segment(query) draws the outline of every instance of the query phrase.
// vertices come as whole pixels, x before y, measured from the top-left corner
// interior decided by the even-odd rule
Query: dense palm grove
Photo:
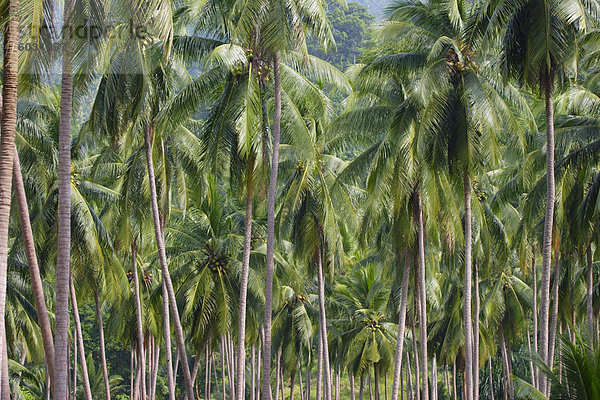
[[[63,0],[3,0],[1,22],[4,41],[0,157],[0,384],[0,399],[132,399],[369,400],[586,399],[600,399],[600,372],[598,271],[600,234],[600,5],[597,0],[395,0],[388,5],[383,22],[372,23],[367,41],[360,36],[372,19],[357,3],[314,0]]]

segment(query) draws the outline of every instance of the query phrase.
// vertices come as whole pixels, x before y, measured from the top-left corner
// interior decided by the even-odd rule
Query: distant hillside
[[[389,4],[390,0],[347,0],[350,1],[355,1],[365,6],[370,13],[376,16],[378,20],[382,19],[382,15],[385,8]]]

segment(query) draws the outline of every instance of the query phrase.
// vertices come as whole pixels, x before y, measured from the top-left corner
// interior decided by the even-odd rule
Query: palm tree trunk
[[[554,159],[554,107],[553,103],[554,93],[554,71],[550,68],[543,75],[541,84],[545,93],[546,146],[546,203],[542,255],[542,263],[540,311],[540,348],[539,352],[543,361],[547,363],[549,359],[549,321],[550,299],[550,284],[552,249],[552,237],[554,210],[555,194]],[[540,380],[540,385],[543,394],[547,396],[546,385],[546,377],[541,373]]]
[[[51,327],[49,322],[48,313],[44,296],[44,291],[39,269],[31,225],[25,190],[17,150],[15,146],[14,153],[14,160],[13,179],[15,198],[17,205],[23,241],[29,269],[32,289],[35,302],[36,313],[41,333],[48,377],[49,376],[52,383],[54,368],[54,346]]]
[[[83,338],[80,319],[78,309],[78,305],[73,281],[72,274],[69,281],[70,285],[70,292],[73,311],[73,315],[75,324],[76,336],[80,350],[79,353],[85,397],[88,400],[92,400],[92,395],[90,386],[85,353]]]
[[[453,370],[452,374],[453,382],[453,388],[452,393],[453,391],[453,400],[457,400],[457,391],[456,372],[457,374],[456,367],[456,360],[454,360],[453,363]]]
[[[406,358],[407,374],[406,372],[407,378],[407,384],[408,398],[406,399],[414,400],[415,398],[412,381],[412,375],[410,357],[410,356],[407,350],[406,353]]]
[[[310,400],[311,392],[311,367],[310,356],[309,354],[309,358],[307,361],[306,381],[306,396],[305,400]],[[351,384],[354,383],[352,379]]]
[[[106,400],[111,400],[109,379],[107,368],[107,365],[105,347],[105,342],[103,324],[102,316],[99,299],[98,293],[97,286],[94,286],[94,294],[96,309],[96,315],[98,327],[99,336],[100,344],[100,352],[103,375],[104,383],[105,388]]]
[[[145,378],[145,364],[144,343],[144,339],[142,319],[141,301],[140,296],[139,280],[137,264],[137,241],[135,238],[131,246],[132,262],[132,271],[136,309],[136,320],[139,360],[141,364],[141,371],[142,379],[140,391],[142,399],[146,399],[146,392]]]
[[[480,315],[479,277],[479,272],[477,260],[475,261],[474,276],[474,295],[473,326],[473,365],[473,378],[474,390],[473,394],[474,400],[479,400],[479,341],[480,331],[479,327]]]
[[[295,371],[290,374],[290,395],[289,399],[292,400],[294,400],[294,396],[295,380],[295,375],[296,377]]]
[[[533,360],[533,358],[530,358],[529,363],[530,372],[531,376],[531,383],[535,388],[535,370]],[[527,328],[527,340],[528,350],[529,354],[533,354],[532,351],[531,343],[530,334],[529,328]]]
[[[317,366],[317,374],[316,378],[317,382],[316,393],[316,400],[322,400],[321,392],[322,394],[323,370],[323,348],[322,331],[320,326],[320,322],[319,320],[318,336],[319,334],[317,348],[318,353]]]
[[[466,172],[464,176],[464,216],[465,220],[464,224],[465,256],[464,287],[464,297],[463,316],[465,335],[465,400],[473,400],[474,385],[473,378],[473,332],[471,307],[472,299],[471,293],[472,285],[472,226],[471,203],[471,186],[469,174]]]
[[[404,400],[404,380],[403,376],[404,372],[404,367],[401,363],[400,372],[400,399],[403,400]]]
[[[280,375],[281,367],[281,356],[282,352],[280,347],[277,353],[277,358],[275,370],[276,378],[276,382],[274,400],[278,400],[279,396],[280,384],[280,379],[281,373]]]
[[[298,371],[298,379],[300,390],[300,399],[302,400],[304,397],[303,376],[302,373],[302,367],[301,360],[299,357],[297,365]]]
[[[234,357],[235,359],[233,341],[229,332],[227,334],[227,344],[228,352],[227,350],[228,358],[228,375],[230,386],[230,398],[234,399],[236,395],[235,392],[235,362]]]
[[[19,0],[9,0],[8,5],[8,20],[4,29],[4,45],[3,96],[0,144],[0,349],[6,348],[5,312],[6,308],[6,293],[8,266],[8,233],[10,214],[11,192],[14,161],[15,138],[17,115],[18,56]],[[2,397],[8,399],[10,395],[9,384],[8,380],[0,378],[0,393]],[[8,370],[8,365],[0,358],[0,367],[3,377]]]
[[[67,353],[69,318],[69,283],[71,274],[70,265],[71,221],[71,204],[70,200],[71,184],[71,125],[73,82],[69,41],[65,40],[63,44],[63,53],[60,110],[58,147],[58,193],[57,246],[55,318],[55,341],[54,384],[53,399],[65,399],[67,395],[67,372],[68,368]],[[68,20],[74,0],[66,0],[64,7],[64,21]]]
[[[185,340],[175,296],[171,280],[167,262],[164,241],[164,233],[161,229],[161,223],[159,213],[153,162],[152,159],[152,149],[150,137],[150,132],[152,128],[145,125],[144,129],[147,165],[148,170],[154,227],[156,241],[162,273],[162,277],[165,283],[175,327],[175,334],[183,370],[186,392],[188,400],[193,400],[193,385],[187,359],[187,353],[185,347]]]
[[[205,346],[205,373],[204,398],[209,400],[208,383],[211,378],[210,372],[210,368],[211,364],[209,354],[209,347],[208,342]]]
[[[323,351],[323,360],[325,379],[325,385],[324,392],[326,396],[326,400],[332,400],[332,378],[329,359],[327,328],[327,321],[325,307],[325,286],[323,270],[322,255],[322,250],[320,247],[317,251],[318,273],[319,297],[319,316],[320,330],[322,331]]]
[[[340,372],[341,368],[339,362],[339,358],[335,369],[335,400],[340,400],[340,384],[341,376]]]
[[[419,353],[417,345],[415,322],[413,318],[412,325],[412,330],[413,354],[415,369],[415,382],[414,380],[415,396],[416,400],[420,400],[421,398],[420,387],[419,383],[420,373]],[[415,288],[415,292],[418,293],[419,288],[418,281],[416,279]],[[415,311],[418,305],[416,298],[419,296],[415,296]],[[424,398],[423,400],[429,400]]]
[[[489,368],[490,392],[490,399],[493,400],[494,400],[494,385],[493,381],[492,364],[492,359],[490,356],[489,363]]]
[[[438,400],[437,385],[437,363],[436,356],[434,353],[432,360],[432,388],[431,393],[432,391],[432,400]]]
[[[369,398],[371,400],[373,400],[373,391],[371,379],[371,369],[372,368],[368,367],[368,380]]]
[[[135,368],[134,357],[135,352],[134,351],[133,341],[131,342],[130,361],[130,399],[133,400],[135,399],[135,381],[134,377],[135,373],[134,372]],[[76,348],[75,351],[76,353]]]
[[[349,373],[350,389],[350,398],[351,400],[355,400],[355,384],[354,375],[351,373]]]
[[[251,246],[252,224],[252,210],[253,202],[252,198],[253,180],[254,157],[249,154],[248,159],[246,186],[246,205],[245,216],[244,239],[244,245],[240,286],[238,334],[236,369],[236,392],[238,400],[245,400],[245,331],[247,291]]]
[[[422,395],[424,400],[429,400],[428,369],[428,357],[427,342],[428,338],[427,329],[426,291],[425,272],[425,249],[424,238],[425,234],[424,219],[424,213],[422,205],[422,201],[419,193],[417,199],[418,241],[418,265],[419,293],[419,326],[421,365]]]
[[[363,400],[364,384],[364,375],[365,374],[361,373],[360,381],[359,396],[359,400]]]
[[[256,350],[256,346],[254,342],[253,342],[251,346],[251,358],[250,362],[251,370],[251,385],[250,400],[256,400],[255,394],[256,382]]]
[[[267,209],[267,241],[265,287],[265,315],[263,351],[263,367],[262,400],[271,400],[270,372],[271,368],[271,332],[273,283],[274,261],[274,252],[275,232],[274,228],[275,212],[275,200],[277,185],[277,181],[279,158],[279,151],[281,124],[281,89],[279,59],[279,55],[276,53],[273,58],[273,68],[274,88],[275,106],[273,128],[273,148],[272,159],[269,183]]]
[[[510,373],[510,368],[508,358],[508,353],[506,347],[506,342],[503,334],[501,332],[500,337],[501,353],[503,365],[505,399],[507,395],[512,399],[514,398],[511,382]]]
[[[554,360],[556,338],[557,326],[558,322],[559,300],[560,267],[560,258],[557,249],[555,253],[554,279],[553,284],[553,300],[552,304],[553,306],[550,324],[548,355],[547,357],[548,361],[548,366],[552,368]],[[551,380],[547,380],[547,386],[546,393],[550,393]]]
[[[158,343],[154,343],[154,355],[152,379],[151,392],[151,400],[155,400],[156,398],[156,387],[158,374],[158,370],[160,354],[160,347]],[[153,342],[156,342],[156,339],[153,339]]]
[[[220,346],[219,350],[220,356],[221,370],[222,386],[223,396],[223,400],[226,400],[226,389],[225,368],[225,359],[224,348],[225,346],[223,336],[220,341]]]
[[[535,260],[535,248],[533,249],[532,264],[532,278],[533,300],[533,311],[532,309],[533,317],[533,347],[535,351],[538,351],[538,336],[539,332],[538,327],[538,309],[537,296],[538,292],[537,287],[537,272]],[[539,390],[539,373],[537,365],[534,365],[533,386]]]
[[[593,305],[593,266],[591,248],[591,243],[586,250],[587,272],[586,300],[587,309],[586,311],[587,317],[587,321],[588,329],[590,334],[595,340],[594,328]]]
[[[262,363],[260,358],[262,354],[262,345],[264,338],[264,329],[260,328],[260,339],[257,351],[257,371],[256,378],[257,382],[256,389],[256,393],[255,397],[257,400],[260,398],[261,382],[261,371]]]
[[[377,367],[378,366],[374,366],[374,386],[375,396],[375,400],[379,400],[381,399],[380,392],[380,383],[379,371]]]
[[[162,314],[163,320],[163,333],[165,344],[164,343],[165,351],[165,361],[167,373],[167,386],[168,388],[169,400],[175,400],[175,382],[172,363],[171,339],[170,318],[168,295],[165,280],[163,279],[161,283],[163,306]]]
[[[395,360],[391,400],[397,400],[399,388],[401,381],[402,358],[405,332],[406,318],[406,312],[408,297],[408,287],[410,276],[411,265],[407,255],[404,263],[401,290],[401,297],[399,315],[398,329]]]
[[[280,382],[281,388],[280,386],[281,393],[280,391],[281,399],[282,400],[286,399],[285,398],[284,387],[284,377],[283,370],[283,366],[281,363],[280,368]]]

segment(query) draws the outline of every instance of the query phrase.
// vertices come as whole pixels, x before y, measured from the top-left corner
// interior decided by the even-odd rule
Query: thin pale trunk
[[[159,212],[153,163],[152,158],[152,149],[150,135],[151,127],[147,126],[144,129],[146,153],[152,211],[155,236],[162,273],[162,277],[166,285],[171,312],[175,326],[175,334],[177,342],[177,348],[180,355],[188,400],[193,400],[193,387],[190,370],[188,364],[184,336],[174,291],[171,280],[167,262],[164,241],[164,233],[161,228],[161,222]]]
[[[262,393],[262,400],[271,400],[270,369],[271,371],[271,334],[273,283],[275,230],[275,199],[277,186],[277,182],[279,158],[279,150],[281,127],[281,89],[279,59],[279,55],[276,53],[273,58],[274,97],[275,103],[274,120],[273,124],[272,159],[268,191],[267,212],[267,239],[266,262],[265,287],[265,315],[263,351],[263,370]]]
[[[399,315],[395,360],[391,400],[398,400],[398,395],[399,387],[401,384],[401,374],[403,349],[405,332],[406,318],[406,313],[408,297],[408,288],[410,276],[411,265],[407,255],[404,262],[401,289],[401,297]]]
[[[373,400],[373,391],[371,377],[371,370],[369,366],[368,371],[368,380],[369,398],[371,400]]]
[[[295,380],[295,371],[290,374],[290,395],[289,400],[294,400],[294,396]]]
[[[179,365],[180,357],[178,350],[179,349],[176,349],[175,358],[174,374],[174,378],[175,382],[177,380],[178,370]]]
[[[135,391],[135,395],[134,399],[138,399],[143,400],[141,396],[141,378],[142,380],[141,374],[139,358],[139,344],[138,342],[137,350],[134,357],[135,365],[135,376],[134,383]]]
[[[140,392],[142,399],[146,399],[145,370],[144,338],[143,331],[142,315],[141,304],[139,282],[137,263],[137,243],[135,239],[131,245],[132,263],[132,271],[136,309],[136,322],[138,346],[139,362],[141,365],[141,372],[142,378]]]
[[[316,391],[316,400],[322,400],[321,392],[322,394],[323,370],[323,348],[322,331],[319,325],[318,333],[319,337],[318,338],[317,350],[318,352],[317,367],[316,386],[317,384]]]
[[[94,295],[96,307],[96,316],[98,327],[99,336],[100,344],[100,352],[103,375],[105,394],[107,400],[111,400],[110,391],[110,387],[108,374],[105,348],[105,344],[103,324],[102,316],[98,294],[97,286],[94,286]]]
[[[480,328],[479,330],[480,314],[479,275],[478,263],[475,260],[474,277],[474,295],[473,326],[473,381],[474,387],[473,396],[474,400],[479,400],[479,350],[480,346],[479,344]]]
[[[209,346],[210,345],[206,344],[205,349],[205,388],[204,386],[205,399],[209,399],[210,397],[208,389],[209,380],[211,379],[210,369],[211,367],[211,359],[209,355]]]
[[[10,214],[12,179],[14,162],[15,139],[17,116],[18,66],[19,14],[19,0],[10,0],[7,5],[8,19],[4,28],[4,40],[3,96],[0,144],[0,349],[7,348],[5,321],[8,262],[9,222]],[[0,367],[2,374],[0,381],[0,396],[9,400],[10,393],[9,382],[6,378],[9,366],[2,356],[0,360]],[[66,398],[67,388],[65,375],[64,393]],[[65,370],[69,367],[65,360]],[[64,351],[66,359],[66,341]]]
[[[413,352],[413,356],[415,368],[415,379],[414,383],[415,391],[415,396],[416,400],[421,400],[420,386],[419,384],[420,372],[419,354],[418,350],[416,336],[416,331],[415,322],[413,318],[412,325],[412,332]],[[417,282],[414,289],[418,292],[419,288]],[[418,304],[415,295],[415,311]],[[426,398],[422,400],[427,400]]]
[[[557,250],[555,254],[554,280],[553,282],[552,305],[553,305],[550,325],[548,353],[547,357],[548,361],[547,363],[550,368],[553,368],[555,350],[557,326],[558,322],[559,300],[560,267],[560,257]],[[550,393],[551,381],[547,379],[547,386],[546,393]]]
[[[154,358],[153,365],[154,363],[152,380],[151,393],[151,400],[155,400],[156,398],[156,387],[158,374],[158,370],[160,355],[160,347],[157,342],[154,345],[155,350],[154,354]],[[152,341],[156,342],[156,339]]]
[[[501,353],[503,365],[504,384],[505,390],[505,398],[507,394],[512,400],[514,397],[512,386],[512,382],[510,376],[510,367],[508,357],[508,353],[505,339],[502,333],[500,337]]]
[[[217,393],[217,397],[220,397],[220,394],[218,382],[218,378],[216,370],[216,366],[214,358],[214,355],[211,350],[210,355],[210,363],[208,375],[209,375],[208,384],[208,391],[209,397],[208,395],[207,400],[209,400],[211,392],[211,380],[210,378],[211,370],[213,375],[216,389]]]
[[[493,400],[494,400],[494,385],[493,381],[492,364],[492,359],[490,356],[489,361],[489,375],[490,385],[489,383],[490,389],[490,399]]]
[[[302,365],[300,359],[298,359],[297,367],[298,369],[298,380],[300,388],[300,399],[302,400],[304,397],[303,376],[302,375]]]
[[[130,358],[130,397],[132,400],[135,399],[135,378],[134,380],[135,372],[134,374],[135,368],[134,357],[135,351],[134,353],[133,341],[131,345]]]
[[[529,363],[530,372],[531,376],[531,383],[535,388],[535,372],[533,360],[534,359],[530,358]],[[533,354],[532,351],[530,335],[529,327],[527,330],[527,340],[528,350],[529,354]]]
[[[425,263],[425,247],[424,238],[425,234],[424,215],[421,198],[419,194],[417,200],[418,239],[418,258],[419,300],[419,334],[420,344],[421,366],[422,396],[424,400],[429,400],[428,367],[428,358],[427,341],[428,337],[427,330],[427,309],[426,300]]]
[[[384,376],[384,390],[385,400],[388,400],[388,392],[387,377],[387,373],[385,373]]]
[[[163,308],[162,312],[163,322],[163,332],[165,352],[165,360],[167,375],[167,384],[169,400],[175,400],[175,381],[173,372],[171,344],[170,315],[168,298],[167,287],[164,278],[161,283]]]
[[[319,296],[319,318],[320,328],[322,332],[323,350],[323,362],[325,378],[324,384],[325,384],[324,392],[326,396],[326,400],[332,400],[332,376],[330,366],[327,331],[327,320],[325,306],[325,285],[322,258],[322,250],[320,247],[317,251],[318,274]]]
[[[364,386],[364,374],[361,373],[360,381],[359,396],[359,400],[363,400]]]
[[[49,322],[48,313],[44,296],[44,291],[39,269],[27,202],[19,159],[16,147],[14,148],[14,162],[13,179],[15,198],[17,205],[23,241],[30,275],[32,290],[34,298],[37,318],[41,333],[47,372],[51,380],[53,379],[54,351],[54,346],[51,327]]]
[[[201,358],[201,354],[197,354],[195,357],[195,360],[193,368],[192,377],[192,381],[194,382],[194,386],[197,386],[195,385],[197,374],[199,369]]]
[[[262,365],[261,358],[260,359],[262,352],[262,345],[264,338],[264,330],[260,328],[260,339],[258,348],[257,353],[257,371],[256,378],[257,382],[256,387],[256,393],[255,397],[257,400],[260,399],[261,381],[261,369]]]
[[[251,348],[251,385],[250,400],[256,400],[256,392],[255,394],[256,386],[256,346],[254,342],[253,341]]]
[[[410,356],[407,350],[406,352],[406,357],[407,363],[406,361],[407,371],[407,388],[409,395],[408,399],[413,400],[415,399],[414,390],[413,392],[412,375],[410,359]]]
[[[339,360],[335,369],[335,400],[340,400],[340,380],[341,378]]]
[[[539,353],[543,361],[548,363],[549,359],[549,322],[550,300],[550,282],[552,250],[552,237],[554,210],[555,194],[554,159],[554,107],[553,103],[554,97],[554,71],[550,68],[542,76],[541,86],[543,87],[545,96],[546,147],[546,204],[544,224],[543,244],[542,253],[542,262],[540,312],[540,349]],[[540,374],[540,386],[544,395],[549,394],[546,390],[546,378],[544,374]]]
[[[236,367],[236,392],[238,400],[245,400],[245,331],[247,291],[251,246],[252,224],[252,198],[254,157],[250,155],[247,162],[246,197],[245,223],[244,232],[244,245],[240,283],[240,290],[238,322],[238,337]]]
[[[591,243],[586,250],[587,272],[586,300],[587,310],[586,308],[587,318],[587,324],[590,335],[592,337],[595,339],[596,334],[594,332],[593,302],[593,266],[591,248]]]
[[[223,398],[223,400],[226,400],[226,389],[225,368],[225,357],[224,350],[225,346],[224,342],[224,338],[222,337],[220,341],[220,347],[219,351],[220,355],[221,371]]]
[[[354,375],[351,373],[349,373],[350,387],[350,396],[351,400],[355,400],[355,384]]]
[[[281,400],[284,400],[285,397],[284,392],[284,378],[283,369],[283,365],[280,365],[280,372],[279,370],[280,376],[280,386],[281,384],[280,391]]]
[[[453,363],[452,379],[453,381],[453,391],[452,389],[453,395],[453,400],[457,400],[457,391],[456,372],[457,374],[456,365],[456,360],[454,360]]]
[[[276,383],[274,397],[275,400],[278,400],[279,396],[280,384],[280,379],[281,373],[280,375],[281,365],[281,357],[282,353],[280,348],[277,353],[277,358],[275,371],[276,377]]]
[[[85,397],[88,400],[92,400],[92,396],[87,368],[83,338],[77,300],[74,286],[72,276],[70,278],[70,292],[73,311],[73,315],[75,324],[76,336],[80,350],[79,353]]]
[[[400,399],[403,400],[404,400],[404,380],[403,375],[405,370],[403,365],[401,365],[400,370]]]
[[[310,357],[307,361],[306,381],[306,400],[310,400],[311,392],[311,372]],[[352,379],[351,384],[353,384],[353,376]]]
[[[53,399],[65,399],[67,395],[67,372],[68,368],[67,351],[69,320],[69,284],[71,272],[70,265],[71,221],[71,203],[70,199],[71,191],[71,125],[73,82],[69,40],[65,40],[63,44],[62,74],[58,147],[58,206],[57,229],[57,255],[55,289],[56,293],[55,308],[55,339],[54,384]],[[74,0],[67,0],[64,7],[64,20],[68,20]]]
[[[437,385],[437,362],[435,354],[434,353],[432,360],[432,391],[431,389],[432,395],[432,400],[438,400]]]
[[[234,370],[233,351],[233,347],[231,338],[229,332],[226,335],[226,348],[227,366],[229,386],[230,394],[230,398],[233,399],[235,398],[235,387],[234,376],[235,372]]]
[[[374,384],[375,398],[376,400],[380,400],[381,399],[380,392],[380,380],[379,371],[377,367],[378,366],[374,366]]]
[[[471,203],[471,186],[469,174],[465,171],[464,180],[464,216],[465,220],[464,224],[465,256],[464,285],[464,298],[463,315],[465,339],[465,377],[464,381],[465,385],[465,400],[473,400],[474,387],[473,376],[473,337],[472,314],[471,306],[472,300],[471,290],[472,288],[472,226]]]
[[[539,348],[538,345],[538,336],[539,332],[538,327],[538,309],[537,296],[538,292],[537,287],[537,271],[535,259],[535,248],[533,249],[532,264],[532,271],[533,307],[533,349],[537,352]],[[533,386],[539,390],[539,373],[537,365],[534,365]]]

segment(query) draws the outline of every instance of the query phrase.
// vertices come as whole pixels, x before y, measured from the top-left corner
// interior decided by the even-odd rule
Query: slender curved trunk
[[[236,394],[238,400],[245,400],[245,334],[246,308],[249,267],[251,248],[252,222],[252,210],[253,202],[252,198],[253,180],[254,159],[252,155],[248,158],[246,186],[246,201],[243,256],[240,287],[238,333],[237,353],[236,364]]]
[[[355,400],[355,382],[354,377],[352,373],[349,373],[350,392],[350,398],[351,400]]]
[[[457,387],[456,376],[457,372],[456,365],[456,358],[453,362],[452,380],[453,388],[452,393],[453,391],[453,400],[457,400],[458,395],[457,392]]]
[[[295,372],[292,372],[290,378],[290,395],[289,399],[292,400],[294,400],[294,396],[295,380]]]
[[[402,358],[405,332],[406,318],[406,312],[408,297],[408,288],[411,268],[410,261],[407,256],[404,263],[401,290],[401,297],[399,315],[398,329],[395,360],[391,400],[398,400],[399,387],[401,383]]]
[[[305,400],[310,400],[311,396],[311,363],[310,356],[309,354],[309,358],[307,361],[306,382],[306,395]],[[353,384],[353,380],[352,379],[351,384]]]
[[[277,353],[277,358],[275,370],[276,376],[276,384],[275,388],[274,397],[275,400],[279,400],[280,381],[281,375],[280,373],[281,369],[281,357],[282,353],[281,348],[280,348]]]
[[[50,381],[52,382],[54,370],[54,346],[52,332],[45,300],[43,287],[39,269],[27,202],[19,159],[16,147],[14,148],[14,162],[13,179],[15,198],[17,205],[22,235],[31,281],[32,290],[34,298],[37,318],[40,327],[45,358],[47,371]]]
[[[150,135],[151,126],[145,126],[144,129],[146,153],[152,208],[153,221],[155,236],[163,278],[167,291],[169,303],[175,326],[175,334],[181,361],[186,389],[186,395],[189,400],[193,400],[193,384],[187,358],[187,353],[185,347],[185,340],[178,310],[174,291],[171,280],[167,262],[164,241],[164,233],[161,228],[161,223],[158,206],[154,169],[152,158],[152,149]]]
[[[541,83],[545,93],[546,146],[546,203],[542,255],[542,261],[540,311],[540,335],[539,352],[541,357],[544,362],[548,363],[549,359],[549,321],[550,299],[550,282],[552,250],[552,237],[555,194],[554,159],[554,109],[553,105],[554,89],[554,70],[544,72]],[[544,374],[540,374],[540,387],[543,394],[547,396],[546,385],[547,380]]]
[[[335,369],[335,394],[334,399],[336,400],[340,400],[340,392],[341,368],[339,358],[338,359]]]
[[[587,323],[589,332],[595,340],[597,333],[594,333],[593,301],[593,266],[591,248],[591,243],[586,250],[587,272],[586,300],[587,309],[586,311],[587,317]]]
[[[410,358],[408,351],[406,351],[406,361],[407,370],[406,374],[407,378],[407,391],[408,395],[407,399],[414,400],[415,398],[412,381],[412,374]]]
[[[538,325],[538,307],[537,296],[538,292],[537,287],[537,272],[535,258],[535,248],[533,249],[532,264],[532,271],[533,307],[533,347],[534,351],[538,351],[538,332],[539,334]],[[534,365],[534,372],[532,381],[535,388],[539,389],[539,373],[537,365]]]
[[[418,236],[418,260],[419,298],[419,331],[421,363],[422,399],[429,400],[428,365],[428,359],[427,340],[428,342],[427,325],[426,294],[425,267],[425,249],[424,238],[425,234],[424,219],[424,213],[422,205],[422,200],[420,194],[417,194],[416,204],[417,206]]]
[[[144,340],[142,319],[141,300],[140,295],[139,280],[137,264],[137,241],[135,238],[131,246],[132,258],[132,272],[134,288],[134,292],[136,307],[136,322],[139,357],[139,361],[141,365],[141,372],[142,378],[140,391],[142,399],[146,399],[146,386],[144,378],[146,374],[145,367]]]
[[[473,377],[474,391],[473,396],[474,400],[479,400],[479,338],[480,306],[479,283],[479,274],[478,263],[476,259],[474,269],[474,295],[473,326]]]
[[[490,399],[493,400],[494,400],[494,387],[492,369],[492,358],[490,358],[489,361],[489,368],[490,392]]]
[[[250,400],[256,400],[256,395],[255,391],[256,385],[256,346],[254,342],[253,342],[251,346],[251,358],[250,362],[251,374],[251,385]]]
[[[317,364],[317,368],[316,385],[317,383],[316,392],[316,400],[322,400],[322,395],[321,397],[323,382],[323,348],[322,331],[320,326],[320,322],[319,320],[318,336],[319,334],[317,348],[318,355]]]
[[[221,369],[222,388],[223,394],[223,400],[227,400],[226,387],[226,380],[225,359],[225,353],[224,348],[225,346],[223,336],[220,341],[219,353],[220,357]]]
[[[271,371],[271,334],[273,283],[274,261],[274,249],[275,233],[274,229],[275,209],[275,201],[279,159],[279,151],[281,124],[281,87],[279,61],[279,55],[276,53],[273,58],[273,69],[274,87],[275,107],[273,129],[273,148],[272,159],[269,183],[267,209],[267,240],[266,263],[265,288],[265,321],[264,328],[265,330],[263,348],[263,365],[262,400],[271,400],[270,369]]]
[[[5,321],[7,275],[8,269],[8,231],[10,215],[11,193],[14,159],[15,139],[17,114],[18,58],[17,44],[18,46],[19,4],[18,0],[10,0],[8,4],[8,20],[5,26],[4,35],[3,97],[0,144],[0,350],[7,348],[6,340]],[[8,370],[8,365],[2,357],[0,361],[0,370],[2,370],[2,377],[0,377],[0,395],[4,398],[9,399],[9,383],[6,377]]]
[[[359,400],[363,400],[364,386],[364,374],[361,374],[360,380],[359,395]]]
[[[75,324],[76,337],[78,342],[80,363],[81,364],[82,378],[84,388],[85,398],[88,400],[92,400],[92,395],[90,386],[88,373],[82,332],[80,319],[78,309],[78,305],[72,275],[71,275],[69,280],[70,288],[70,292],[73,311],[73,315]]]
[[[320,330],[322,331],[323,351],[323,362],[325,378],[324,382],[325,386],[324,391],[326,400],[332,400],[332,376],[331,372],[328,347],[327,324],[327,320],[325,306],[325,285],[322,258],[322,248],[317,249],[318,276],[319,294],[319,318]]]
[[[167,373],[167,383],[169,398],[169,400],[175,400],[175,382],[173,370],[172,359],[171,340],[170,317],[168,295],[165,281],[163,278],[161,284],[163,303],[162,318],[163,316],[163,333],[165,344],[164,343],[165,351],[165,361]]]
[[[413,318],[412,325],[412,334],[413,352],[413,356],[415,368],[415,379],[414,384],[415,392],[414,390],[416,400],[420,400],[421,398],[420,386],[419,384],[420,372],[419,353],[417,345],[416,334],[416,324]],[[418,279],[415,285],[415,291],[417,292],[419,290]],[[415,310],[417,309],[417,305],[416,296],[415,297]],[[426,398],[422,400],[427,400]]]
[[[500,337],[501,353],[503,364],[503,368],[505,391],[505,397],[508,395],[510,399],[514,399],[514,394],[511,377],[510,379],[511,370],[508,353],[506,342],[503,334],[501,333]]]
[[[106,397],[106,400],[111,400],[109,378],[107,368],[106,354],[105,347],[105,340],[104,335],[103,322],[100,303],[99,299],[97,286],[94,286],[94,296],[96,308],[96,316],[98,327],[100,346],[100,352],[103,375],[104,385]]]
[[[463,315],[465,335],[465,377],[464,381],[465,385],[465,400],[473,400],[473,394],[474,390],[473,385],[473,332],[471,307],[472,299],[471,293],[472,285],[472,230],[471,195],[471,186],[469,174],[466,172],[464,176],[464,220],[465,259],[464,282],[464,298]]]
[[[432,390],[431,388],[432,396],[432,400],[438,400],[437,385],[437,361],[436,356],[434,353],[432,360]]]

